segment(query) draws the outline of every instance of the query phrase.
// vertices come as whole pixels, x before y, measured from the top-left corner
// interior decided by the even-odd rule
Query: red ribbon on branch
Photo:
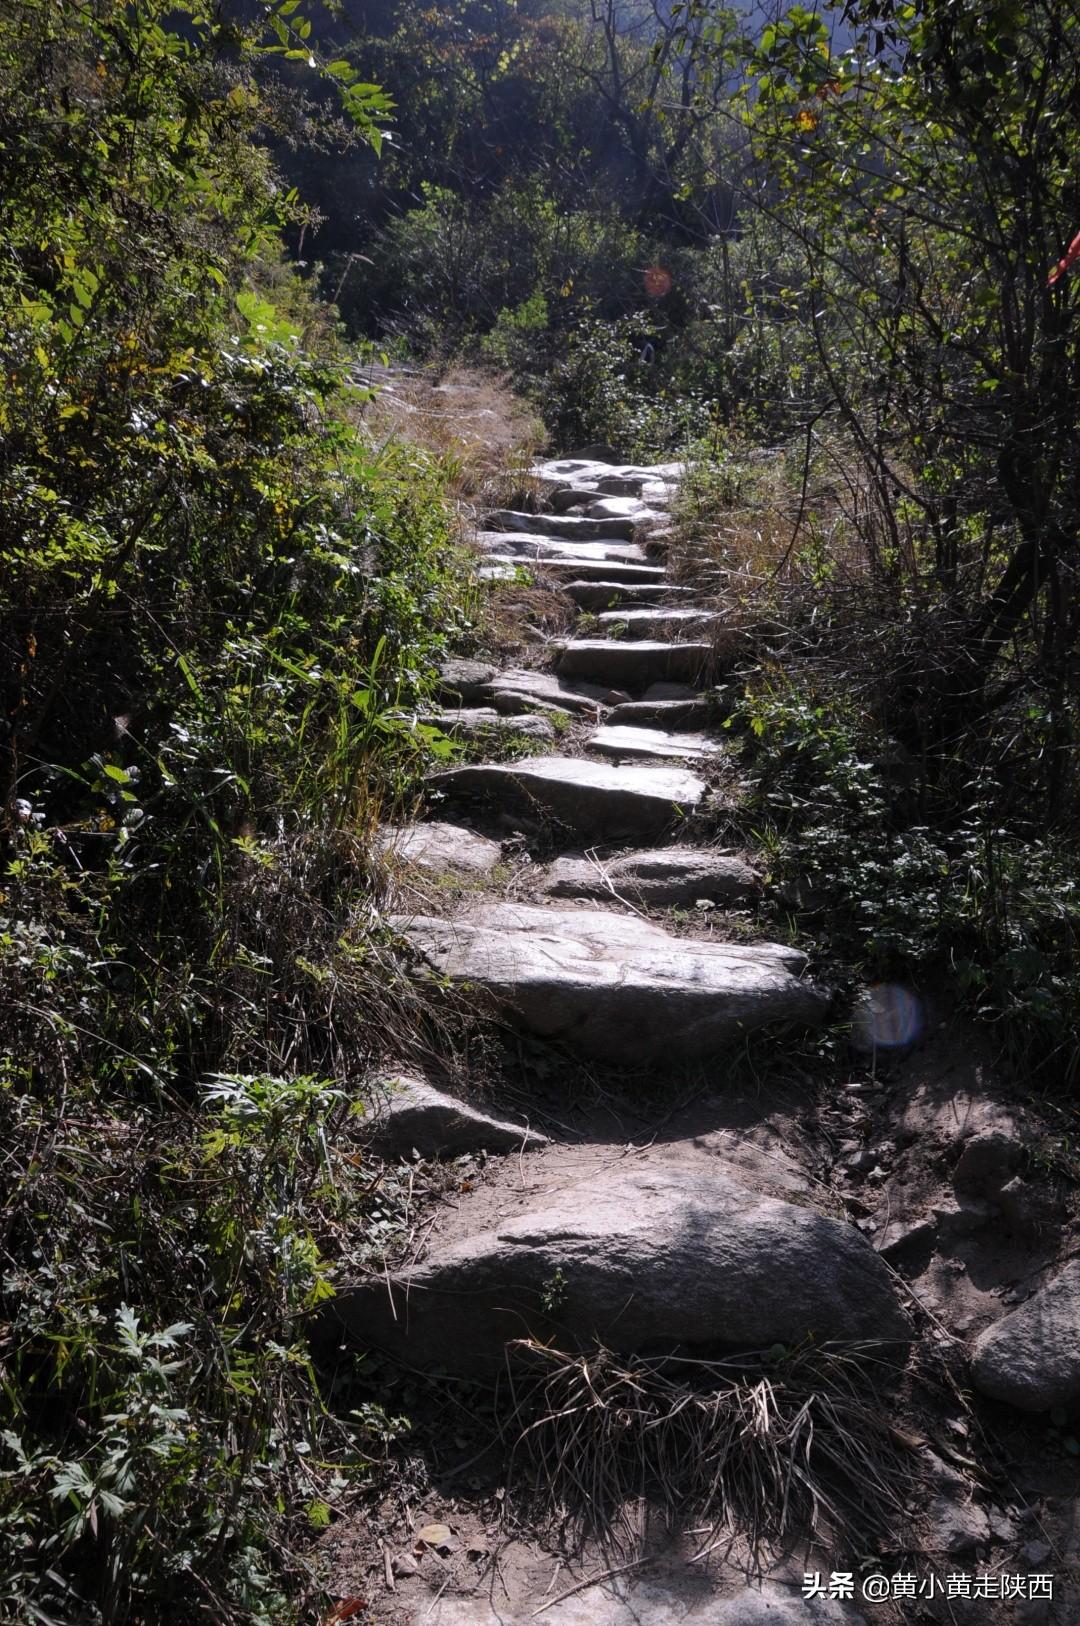
[[[1047,279],[1047,286],[1051,287],[1061,278],[1080,257],[1080,233],[1077,233],[1070,244],[1064,256],[1059,262],[1056,268]]]

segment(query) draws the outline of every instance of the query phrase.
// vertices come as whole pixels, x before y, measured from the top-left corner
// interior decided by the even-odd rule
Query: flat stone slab
[[[710,720],[713,711],[705,699],[646,700],[623,703],[611,710],[608,721],[613,725],[620,726],[646,727],[657,726],[666,729],[698,729]]]
[[[452,1156],[480,1149],[502,1152],[539,1149],[549,1144],[547,1137],[522,1126],[499,1120],[440,1090],[419,1074],[404,1072],[400,1074],[383,1074],[367,1083],[365,1093],[370,1099],[370,1116],[374,1127],[373,1145],[386,1156],[407,1155],[414,1150],[425,1156]]]
[[[679,598],[692,596],[692,588],[672,587],[664,583],[648,584],[619,583],[614,581],[596,582],[578,581],[565,584],[563,589],[582,610],[600,612],[625,606],[632,608],[644,606],[651,607],[661,603],[676,602]]]
[[[723,622],[722,614],[688,607],[674,606],[613,608],[599,613],[597,618],[600,628],[606,633],[617,632],[619,636],[631,639],[671,638],[686,633],[699,635]]]
[[[733,1597],[717,1597],[708,1585],[638,1577],[594,1584],[554,1604],[542,1593],[516,1605],[500,1601],[496,1606],[484,1597],[425,1599],[412,1617],[412,1626],[532,1626],[541,1607],[545,1609],[539,1620],[547,1626],[866,1626],[866,1617],[850,1606],[825,1598],[806,1599],[793,1590],[771,1586],[746,1590]]]
[[[807,961],[799,952],[772,944],[727,944],[708,939],[677,938],[650,920],[606,910],[553,908],[535,904],[486,903],[447,920],[427,917],[398,920],[398,927],[437,974],[485,994],[495,1006],[541,1037],[567,1043],[575,1052],[621,1065],[680,1064],[705,1060],[733,1037],[779,1021],[812,1026],[823,1019],[828,1003],[824,995],[801,976]]]
[[[624,492],[627,482],[643,482],[654,481],[668,487],[676,485],[682,477],[685,467],[681,462],[668,462],[651,465],[641,465],[605,462],[596,458],[578,456],[545,461],[533,466],[532,477],[542,482],[556,481],[582,487],[605,489],[599,482],[623,482]]]
[[[602,840],[651,840],[663,835],[679,818],[693,811],[708,793],[704,781],[683,768],[606,764],[582,758],[551,756],[511,763],[470,765],[437,772],[429,783],[452,795],[481,796],[513,809],[549,817],[580,835]]]
[[[437,713],[423,719],[450,737],[457,738],[481,739],[487,734],[511,738],[519,736],[542,742],[552,742],[555,737],[555,729],[551,722],[543,716],[527,713],[508,715],[492,707],[478,707]]]
[[[911,1335],[886,1267],[855,1227],[745,1185],[732,1165],[694,1160],[609,1169],[559,1190],[545,1190],[532,1208],[468,1234],[468,1196],[457,1212],[466,1233],[455,1241],[437,1240],[430,1259],[385,1281],[381,1276],[339,1296],[333,1307],[352,1332],[412,1364],[483,1376],[500,1371],[507,1341],[527,1336],[581,1349],[598,1341],[617,1352],[759,1350],[813,1340],[873,1340],[902,1345]],[[552,1282],[558,1283],[558,1303],[551,1305]]]
[[[615,539],[631,542],[637,525],[634,519],[622,514],[592,517],[548,513],[534,514],[509,510],[497,510],[486,517],[485,526],[488,531],[517,533],[575,541],[593,541],[607,539]]]
[[[591,500],[584,509],[584,518],[596,520],[621,520],[630,522],[636,529],[669,522],[669,515],[651,507],[640,497],[632,495],[604,495]]]
[[[661,565],[625,563],[618,561],[568,558],[534,561],[538,569],[559,582],[564,576],[580,582],[592,581],[615,582],[629,584],[647,584],[665,585],[667,578],[667,571]],[[528,561],[519,559],[512,562],[519,566],[527,566]]]
[[[722,754],[723,745],[715,739],[703,734],[687,732],[682,733],[635,725],[604,725],[589,735],[588,748],[604,756],[621,759],[699,760]]]
[[[1075,1260],[1017,1309],[990,1327],[975,1342],[971,1366],[974,1384],[983,1394],[1029,1412],[1040,1412],[1056,1406],[1068,1406],[1080,1398],[1080,1260]]]
[[[477,580],[485,582],[496,582],[513,581],[517,579],[519,566],[508,561],[504,562],[492,561],[478,566],[474,573]]]
[[[450,659],[440,666],[440,691],[443,699],[457,699],[467,705],[489,706],[503,713],[526,712],[530,705],[600,717],[608,706],[621,703],[629,698],[625,691],[605,685],[574,682],[550,672],[514,668],[501,670],[492,663],[463,659]]]
[[[673,848],[635,852],[603,860],[571,854],[556,860],[547,870],[540,889],[549,897],[594,899],[611,902],[616,897],[647,907],[691,906],[702,898],[718,904],[743,903],[760,890],[760,876],[741,859],[702,848]]]
[[[597,639],[578,639],[564,645],[557,659],[557,671],[565,677],[606,684],[637,692],[660,680],[690,681],[699,679],[714,657],[713,645],[703,642],[689,641],[677,643],[647,639],[628,641]]]
[[[469,829],[452,823],[434,821],[401,827],[388,827],[379,833],[378,844],[383,855],[426,870],[440,873],[456,870],[477,874],[489,874],[502,859],[501,846]]]
[[[699,698],[700,691],[692,685],[670,681],[659,681],[650,685],[646,690],[642,698],[647,702],[671,700],[685,700]]]
[[[673,500],[674,488],[665,482],[640,476],[623,476],[610,474],[589,483],[564,485],[550,484],[546,486],[547,501],[552,511],[560,514],[579,509],[589,516],[593,504],[614,500],[627,506],[612,510],[616,515],[634,517],[640,509],[652,516],[667,510]]]
[[[481,533],[473,538],[474,546],[491,559],[525,565],[532,563],[567,563],[579,566],[600,563],[644,564],[648,562],[648,554],[644,545],[627,540],[568,540],[540,534],[512,532]]]

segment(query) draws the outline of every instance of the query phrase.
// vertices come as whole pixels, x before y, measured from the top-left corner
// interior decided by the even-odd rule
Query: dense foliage
[[[815,644],[829,670],[830,701],[818,746],[848,733],[855,761],[882,732],[904,759],[910,794],[891,792],[885,775],[854,851],[885,855],[895,909],[926,846],[943,881],[917,889],[906,911],[957,969],[1029,1064],[1038,1057],[1074,1073],[1080,982],[1073,873],[1078,827],[1077,776],[1080,484],[1080,340],[1075,281],[1062,257],[1080,224],[1080,171],[1071,134],[1080,82],[1080,25],[1067,5],[977,7],[930,0],[919,7],[849,4],[843,13],[855,32],[844,51],[832,51],[825,21],[797,8],[763,34],[749,68],[756,77],[743,114],[769,194],[761,205],[796,257],[785,320],[809,342],[807,446],[841,437],[845,475],[859,496],[816,578]],[[811,688],[779,723],[804,735],[822,697]],[[851,733],[848,699],[859,691],[866,721]],[[862,564],[854,580],[839,581],[853,541]],[[847,882],[854,900],[869,888],[858,866]]]
[[[468,614],[455,569],[455,530],[438,467],[397,446],[373,453],[356,426],[358,403],[328,317],[279,259],[278,234],[299,208],[273,172],[259,137],[276,115],[253,72],[270,55],[300,57],[339,88],[361,135],[373,140],[386,102],[342,60],[322,64],[293,0],[248,33],[174,0],[19,0],[0,11],[0,328],[0,549],[4,794],[0,907],[0,1133],[4,1147],[0,1618],[21,1622],[289,1619],[297,1587],[290,1535],[316,1524],[389,1424],[359,1413],[327,1441],[302,1318],[328,1291],[328,1257],[391,1242],[393,1202],[370,1214],[340,1084],[381,1046],[396,990],[368,878],[368,838],[382,802],[404,793],[425,742],[399,718]]]

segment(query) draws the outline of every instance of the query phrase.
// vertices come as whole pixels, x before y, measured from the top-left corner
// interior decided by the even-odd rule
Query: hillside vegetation
[[[376,443],[359,428],[366,392],[353,385],[332,317],[281,259],[280,232],[301,205],[277,180],[260,141],[273,112],[252,74],[271,52],[309,53],[306,25],[286,0],[258,32],[213,22],[200,5],[24,2],[0,17],[4,368],[0,481],[5,806],[0,924],[5,1432],[0,1511],[5,1547],[0,1612],[9,1620],[276,1620],[290,1591],[289,1530],[318,1521],[323,1480],[359,1469],[382,1424],[357,1416],[325,1447],[302,1318],[324,1296],[341,1218],[366,1178],[350,1161],[346,1082],[382,1044],[387,1021],[407,1029],[367,875],[370,834],[386,807],[407,796],[426,743],[402,718],[430,684],[433,658],[472,623],[445,467],[399,440]],[[344,64],[313,61],[344,90],[344,108],[371,141],[386,103]]]

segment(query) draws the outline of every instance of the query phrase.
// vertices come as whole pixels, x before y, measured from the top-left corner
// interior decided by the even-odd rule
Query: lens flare
[[[644,273],[644,285],[646,293],[651,297],[662,298],[670,292],[673,285],[673,280],[671,274],[661,266],[650,266]]]
[[[916,1040],[923,1029],[923,1013],[921,1001],[912,991],[896,984],[883,983],[869,986],[861,998],[853,1021],[853,1040],[861,1048],[867,1050],[904,1048]]]

